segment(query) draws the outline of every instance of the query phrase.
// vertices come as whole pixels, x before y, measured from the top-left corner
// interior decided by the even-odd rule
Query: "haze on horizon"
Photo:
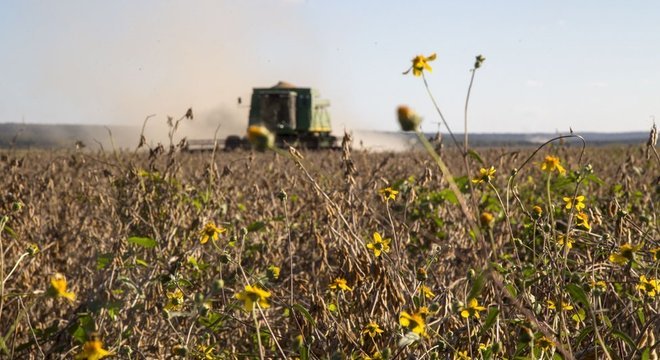
[[[470,132],[514,132],[597,131],[606,132],[647,131],[652,123],[651,116],[660,114],[660,36],[660,3],[651,1],[624,2],[610,1],[497,2],[477,1],[456,2],[394,1],[249,0],[237,1],[132,1],[94,2],[79,0],[52,2],[8,0],[0,3],[0,67],[4,73],[0,86],[0,122],[107,124],[139,126],[150,113],[163,124],[167,115],[179,117],[191,106],[195,110],[196,120],[185,124],[186,130],[203,135],[220,124],[223,134],[245,130],[251,88],[271,86],[281,80],[319,89],[323,97],[330,99],[335,133],[345,129],[397,130],[395,106],[407,103],[425,118],[424,131],[436,131],[438,118],[419,78],[403,74],[416,54],[439,54],[427,79],[454,132],[462,132],[465,95],[475,54],[483,54],[487,60],[477,74],[470,105]]]

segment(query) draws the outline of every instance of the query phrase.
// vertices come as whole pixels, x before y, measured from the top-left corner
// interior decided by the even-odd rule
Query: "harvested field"
[[[587,148],[580,161],[580,147],[555,144],[542,149],[522,167],[534,149],[488,149],[469,159],[469,176],[460,153],[445,149],[442,155],[451,170],[465,208],[428,153],[305,152],[301,158],[271,151],[194,154],[176,152],[127,153],[58,151],[2,152],[0,160],[0,229],[1,249],[0,358],[72,358],[99,335],[104,348],[122,359],[192,358],[197,359],[267,358],[331,359],[420,358],[456,359],[479,358],[606,358],[605,351],[614,359],[651,358],[658,353],[660,241],[658,209],[660,202],[659,164],[652,155],[647,161],[643,146]]]

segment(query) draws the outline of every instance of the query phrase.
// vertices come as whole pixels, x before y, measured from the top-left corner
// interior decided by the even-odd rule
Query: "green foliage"
[[[152,248],[156,247],[157,243],[154,239],[147,237],[140,237],[132,236],[134,237],[129,237],[127,240],[128,242],[146,248]]]

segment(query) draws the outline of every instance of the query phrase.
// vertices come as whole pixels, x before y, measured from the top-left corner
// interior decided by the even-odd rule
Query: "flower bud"
[[[403,131],[416,131],[418,128],[422,120],[420,116],[415,113],[412,109],[405,105],[400,105],[397,109],[398,120]]]
[[[188,349],[183,345],[178,344],[174,346],[173,346],[171,352],[172,350],[172,355],[175,356],[186,357],[188,353]]]
[[[17,201],[12,204],[12,211],[17,212],[21,211],[24,206],[24,205],[21,201]]]
[[[522,343],[528,344],[532,342],[534,338],[534,334],[533,334],[532,330],[524,326],[522,326],[519,332],[519,342]]]
[[[229,253],[228,252],[224,252],[220,255],[219,260],[222,264],[226,264],[230,262],[231,261],[231,257]]]
[[[477,56],[476,55],[474,67],[476,69],[480,68],[484,61],[485,61],[485,56],[484,58],[481,54]]]
[[[278,280],[280,275],[280,268],[274,265],[270,265],[267,270],[267,276],[270,281],[274,281],[273,282]]]
[[[427,278],[427,273],[425,269],[423,268],[418,268],[416,274],[416,279],[421,282],[426,280]]]
[[[432,313],[438,313],[436,312],[440,311],[441,306],[440,305],[438,302],[432,302],[429,307],[429,311]]]
[[[480,222],[483,227],[492,227],[494,223],[494,217],[491,213],[487,212],[482,212],[480,216]]]
[[[473,280],[476,273],[474,269],[469,269],[467,273],[467,279],[468,281],[472,281],[472,278]]]
[[[224,280],[222,279],[216,279],[212,284],[212,288],[213,292],[220,292],[224,287]]]
[[[26,252],[31,256],[33,256],[37,254],[40,250],[37,244],[31,243],[27,245]]]

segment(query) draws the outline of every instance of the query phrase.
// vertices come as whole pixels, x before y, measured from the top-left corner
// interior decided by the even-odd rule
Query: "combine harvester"
[[[328,149],[337,147],[337,138],[331,134],[331,122],[328,108],[330,104],[328,100],[321,99],[317,90],[310,88],[300,87],[284,82],[280,82],[271,88],[254,88],[251,98],[248,126],[257,125],[264,126],[275,135],[275,145],[279,147],[290,145],[297,147],[311,149]],[[218,141],[219,146],[224,143],[224,150],[229,151],[241,148],[250,148],[250,144],[245,136],[231,135],[223,141]],[[214,149],[216,143],[212,140],[188,140],[185,151],[206,151]]]

